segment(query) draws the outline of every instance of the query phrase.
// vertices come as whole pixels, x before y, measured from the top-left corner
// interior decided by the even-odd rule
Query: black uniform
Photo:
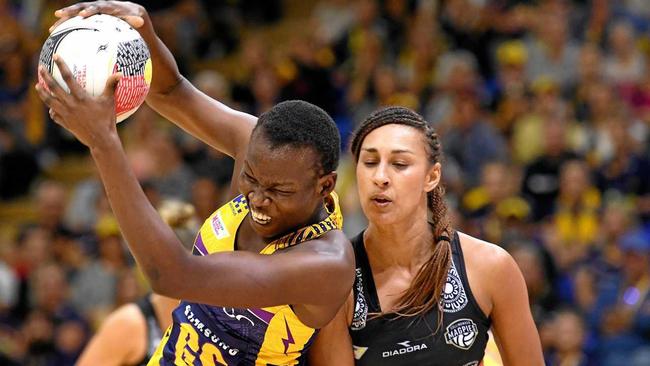
[[[421,317],[405,317],[399,318],[390,314],[377,317],[371,314],[381,312],[375,285],[361,233],[352,240],[356,258],[356,276],[353,292],[355,302],[353,319],[349,329],[354,347],[355,365],[419,365],[475,366],[481,363],[488,339],[488,331],[491,323],[479,307],[471,292],[468,282],[462,251],[457,233],[451,241],[453,262],[450,268],[442,299],[443,317],[443,324],[436,333],[438,321],[438,310],[434,309]]]

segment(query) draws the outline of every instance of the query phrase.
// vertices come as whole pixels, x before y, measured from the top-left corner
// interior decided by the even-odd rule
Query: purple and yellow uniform
[[[214,306],[182,301],[172,314],[174,322],[166,332],[156,352],[148,365],[304,365],[306,356],[306,350],[316,334],[316,330],[303,324],[293,311],[290,305],[283,305],[261,308],[235,308]],[[195,255],[208,255],[214,253],[234,250],[235,234],[249,211],[246,199],[240,195],[213,213],[203,224],[195,240],[194,251]],[[286,235],[268,244],[259,254],[269,255],[277,251],[323,235],[327,231],[342,228],[342,218],[336,193],[332,193],[326,206],[329,213],[328,217],[322,221]]]

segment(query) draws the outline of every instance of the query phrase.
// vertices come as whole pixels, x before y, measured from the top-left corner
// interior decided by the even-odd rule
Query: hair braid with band
[[[427,194],[427,204],[431,214],[431,224],[434,239],[432,243],[430,256],[418,271],[410,286],[397,303],[396,309],[391,312],[400,316],[409,317],[424,315],[435,307],[438,307],[438,329],[442,324],[442,318],[441,299],[451,261],[451,245],[447,238],[443,238],[445,233],[451,237],[452,231],[444,198],[445,188],[439,183],[432,191]],[[420,115],[409,109],[401,107],[389,107],[372,113],[357,129],[352,136],[351,149],[357,163],[359,159],[361,145],[368,134],[379,127],[390,124],[405,125],[416,129],[424,135],[429,163],[432,165],[442,161],[442,148],[438,136]]]

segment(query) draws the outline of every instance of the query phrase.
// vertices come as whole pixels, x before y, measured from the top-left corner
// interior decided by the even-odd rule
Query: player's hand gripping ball
[[[64,61],[72,73],[74,78],[89,95],[98,96],[102,94],[108,77],[118,72],[123,75],[115,91],[115,105],[116,121],[120,122],[135,112],[145,99],[151,82],[152,67],[149,49],[139,33],[123,20],[113,16],[102,14],[97,14],[86,18],[78,17],[70,18],[53,29],[42,48],[39,61],[63,89],[69,91],[53,58],[55,53]],[[39,84],[47,89],[45,84],[39,75]]]

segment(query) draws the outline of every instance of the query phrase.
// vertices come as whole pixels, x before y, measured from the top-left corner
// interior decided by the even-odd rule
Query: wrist
[[[122,148],[121,142],[118,135],[116,131],[109,133],[109,135],[102,138],[96,140],[93,144],[89,146],[90,152],[93,158],[100,158],[109,155],[113,155],[117,151],[121,150]]]
[[[145,41],[146,41],[148,45],[153,42],[153,41],[156,37],[156,35],[155,30],[151,21],[151,20],[147,14],[146,14],[142,16],[144,22],[142,26],[141,27],[137,29],[140,34]]]

